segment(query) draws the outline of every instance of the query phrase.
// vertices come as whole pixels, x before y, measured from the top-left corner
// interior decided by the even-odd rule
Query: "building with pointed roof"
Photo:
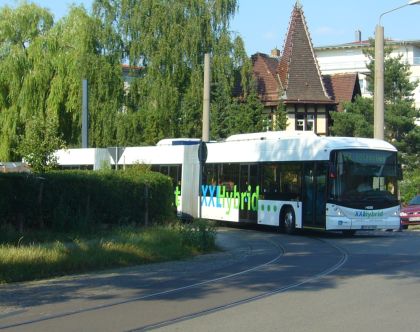
[[[309,33],[301,4],[298,0],[293,8],[282,54],[278,58],[259,53],[255,54],[252,58],[254,74],[257,84],[257,90],[261,100],[270,114],[274,115],[279,105],[284,105],[288,119],[287,130],[309,130],[321,135],[329,135],[330,117],[329,113],[336,110],[336,102],[328,93],[322,77]]]
[[[302,6],[298,0],[293,9],[281,58],[277,70],[280,81],[281,89],[280,101],[286,105],[286,110],[288,115],[289,123],[287,130],[309,130],[322,135],[328,135],[329,121],[329,112],[334,110],[335,102],[328,95],[323,82],[304,15]]]

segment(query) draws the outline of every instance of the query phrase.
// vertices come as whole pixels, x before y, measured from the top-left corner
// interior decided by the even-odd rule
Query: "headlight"
[[[408,215],[406,212],[400,212],[400,216],[403,216],[404,217]]]
[[[335,206],[334,211],[337,216],[343,216],[344,215],[343,212],[338,208],[336,207]]]

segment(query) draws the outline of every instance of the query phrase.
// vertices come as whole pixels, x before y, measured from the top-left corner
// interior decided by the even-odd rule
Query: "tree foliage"
[[[15,160],[21,157],[46,153],[45,148],[64,144],[69,147],[81,146],[81,133],[82,79],[89,80],[89,145],[95,147],[140,145],[154,143],[163,137],[200,137],[201,129],[204,53],[210,53],[212,57],[211,131],[212,139],[223,138],[233,133],[262,130],[262,106],[255,93],[251,63],[246,54],[241,37],[232,38],[228,23],[237,10],[237,0],[169,0],[165,1],[143,0],[94,0],[91,15],[81,6],[71,6],[68,15],[55,22],[49,10],[24,2],[15,8],[0,7],[0,160]],[[123,84],[122,63],[127,63],[135,70],[129,86]],[[50,140],[53,132],[59,141]],[[39,151],[28,152],[28,146]],[[37,144],[28,144],[32,138]]]
[[[30,119],[26,126],[25,135],[22,139],[22,143],[19,147],[18,151],[24,158],[25,162],[29,164],[34,172],[39,173],[44,173],[49,170],[53,169],[57,167],[57,159],[53,152],[64,147],[64,142],[57,131],[57,127],[54,120],[50,118],[45,119],[33,117],[35,118]]]
[[[275,113],[275,117],[274,130],[286,130],[287,126],[288,118],[287,116],[286,105],[282,103],[280,104],[279,104]]]
[[[50,12],[35,5],[25,3],[15,9],[5,7],[0,10],[1,31],[0,50],[0,84],[1,88],[0,107],[0,123],[2,127],[0,147],[0,160],[14,160],[26,153],[30,137],[40,140],[29,146],[40,151],[33,151],[32,155],[38,155],[46,145],[51,145],[49,133],[43,135],[33,134],[41,129],[47,128],[65,141],[68,146],[79,146],[81,139],[81,82],[84,77],[90,81],[90,137],[92,146],[104,146],[114,144],[116,136],[115,120],[122,103],[123,87],[119,54],[105,53],[102,39],[101,22],[89,16],[83,7],[72,7],[68,15],[54,25]],[[34,129],[35,124],[41,128]]]
[[[89,84],[89,116],[90,120],[89,135],[89,145],[94,146],[107,146],[114,145],[116,141],[116,128],[115,124],[122,105],[124,90],[120,60],[120,54],[106,49],[106,44],[103,40],[102,26],[100,21],[88,15],[82,7],[72,7],[68,15],[58,22],[53,32],[57,37],[57,50],[55,60],[57,74],[52,82],[51,87],[55,110],[59,115],[60,121],[60,131],[64,133],[64,138],[70,146],[80,146],[81,140],[81,117],[82,95],[81,83],[83,79],[87,79]]]
[[[387,46],[384,51],[384,91],[385,113],[385,139],[389,141],[396,146],[404,153],[409,153],[420,154],[420,137],[414,121],[416,117],[419,117],[419,111],[415,109],[413,97],[414,91],[419,83],[418,81],[410,81],[410,64],[403,62],[403,54],[396,57],[391,56],[392,48]],[[365,98],[359,97],[352,103],[345,103],[346,112],[338,113],[332,115],[334,123],[332,132],[336,135],[372,137],[373,131],[373,102],[372,98]],[[367,67],[370,72],[367,76],[368,82],[368,89],[372,94],[374,90],[374,77],[375,73],[374,46],[372,42],[372,46],[364,51],[370,60]]]
[[[49,77],[40,73],[41,68],[49,73],[51,68],[40,59],[36,59],[33,49],[39,49],[42,45],[53,24],[53,19],[51,13],[33,4],[24,4],[16,9],[5,7],[0,10],[0,124],[2,129],[0,135],[0,160],[14,160],[18,155],[17,150],[19,146],[19,138],[24,133],[26,120],[34,114],[43,110],[45,105],[42,95],[45,91],[45,87],[48,83]]]
[[[128,106],[127,117],[135,117],[140,120],[142,133],[138,138],[147,143],[153,143],[164,137],[199,137],[201,133],[201,124],[203,89],[203,62],[205,53],[211,53],[212,57],[211,133],[212,139],[225,137],[231,133],[246,129],[237,127],[236,122],[232,120],[241,109],[245,117],[252,117],[244,105],[248,103],[247,94],[250,88],[251,66],[244,50],[241,38],[232,39],[229,29],[229,21],[233,16],[237,8],[237,0],[207,0],[181,1],[177,0],[161,1],[145,0],[141,1],[115,0],[96,0],[93,5],[95,17],[100,18],[106,30],[115,31],[122,39],[114,41],[122,47],[124,59],[134,66],[141,66],[143,74],[130,87],[127,97],[131,102]],[[238,83],[243,84],[244,96],[240,102],[233,94]],[[254,119],[251,127],[244,127],[250,130],[257,128],[259,119]],[[256,105],[250,112],[255,112]],[[230,127],[233,122],[236,127]]]
[[[354,102],[348,102],[344,104],[345,112],[339,113],[336,112],[331,114],[333,121],[332,134],[336,136],[341,136],[372,137],[373,133],[373,102],[372,98],[368,98],[357,96]]]
[[[384,48],[384,99],[386,104],[401,100],[413,100],[413,92],[416,88],[418,84],[418,81],[410,81],[410,66],[407,62],[403,61],[403,53],[396,56],[391,56],[393,49],[391,46]],[[372,39],[370,47],[369,47],[364,50],[364,54],[368,57],[369,61],[366,66],[370,73],[367,77],[368,86],[367,87],[369,92],[373,95],[374,91],[375,64],[374,49],[374,42]]]

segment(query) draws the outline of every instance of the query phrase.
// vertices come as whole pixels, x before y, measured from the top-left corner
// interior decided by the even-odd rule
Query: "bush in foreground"
[[[0,174],[0,227],[12,227],[20,231],[27,229],[44,229],[58,231],[68,231],[85,229],[96,229],[100,224],[113,225],[126,225],[130,224],[143,225],[147,223],[163,221],[174,215],[173,200],[173,190],[170,178],[159,173],[152,172],[146,169],[135,168],[122,171],[71,171],[49,172],[41,176],[22,174]]]

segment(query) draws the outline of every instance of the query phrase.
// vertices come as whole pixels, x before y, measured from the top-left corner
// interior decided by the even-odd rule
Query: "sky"
[[[373,38],[375,27],[378,23],[381,14],[408,3],[410,0],[300,0],[314,47],[340,44],[355,41],[355,30],[360,30],[362,34],[362,39]],[[230,26],[234,34],[241,36],[244,41],[248,56],[257,52],[268,53],[274,48],[282,49],[292,10],[296,0],[238,0],[239,8]],[[420,40],[420,31],[417,24],[420,17],[420,5],[412,5],[384,15],[380,24],[384,26],[385,37],[397,40]],[[50,9],[56,20],[66,15],[70,4],[83,4],[86,9],[90,11],[93,0],[66,0],[62,1],[56,0],[31,0],[36,4]],[[0,7],[7,5],[14,7],[20,1],[12,0],[0,0]]]

